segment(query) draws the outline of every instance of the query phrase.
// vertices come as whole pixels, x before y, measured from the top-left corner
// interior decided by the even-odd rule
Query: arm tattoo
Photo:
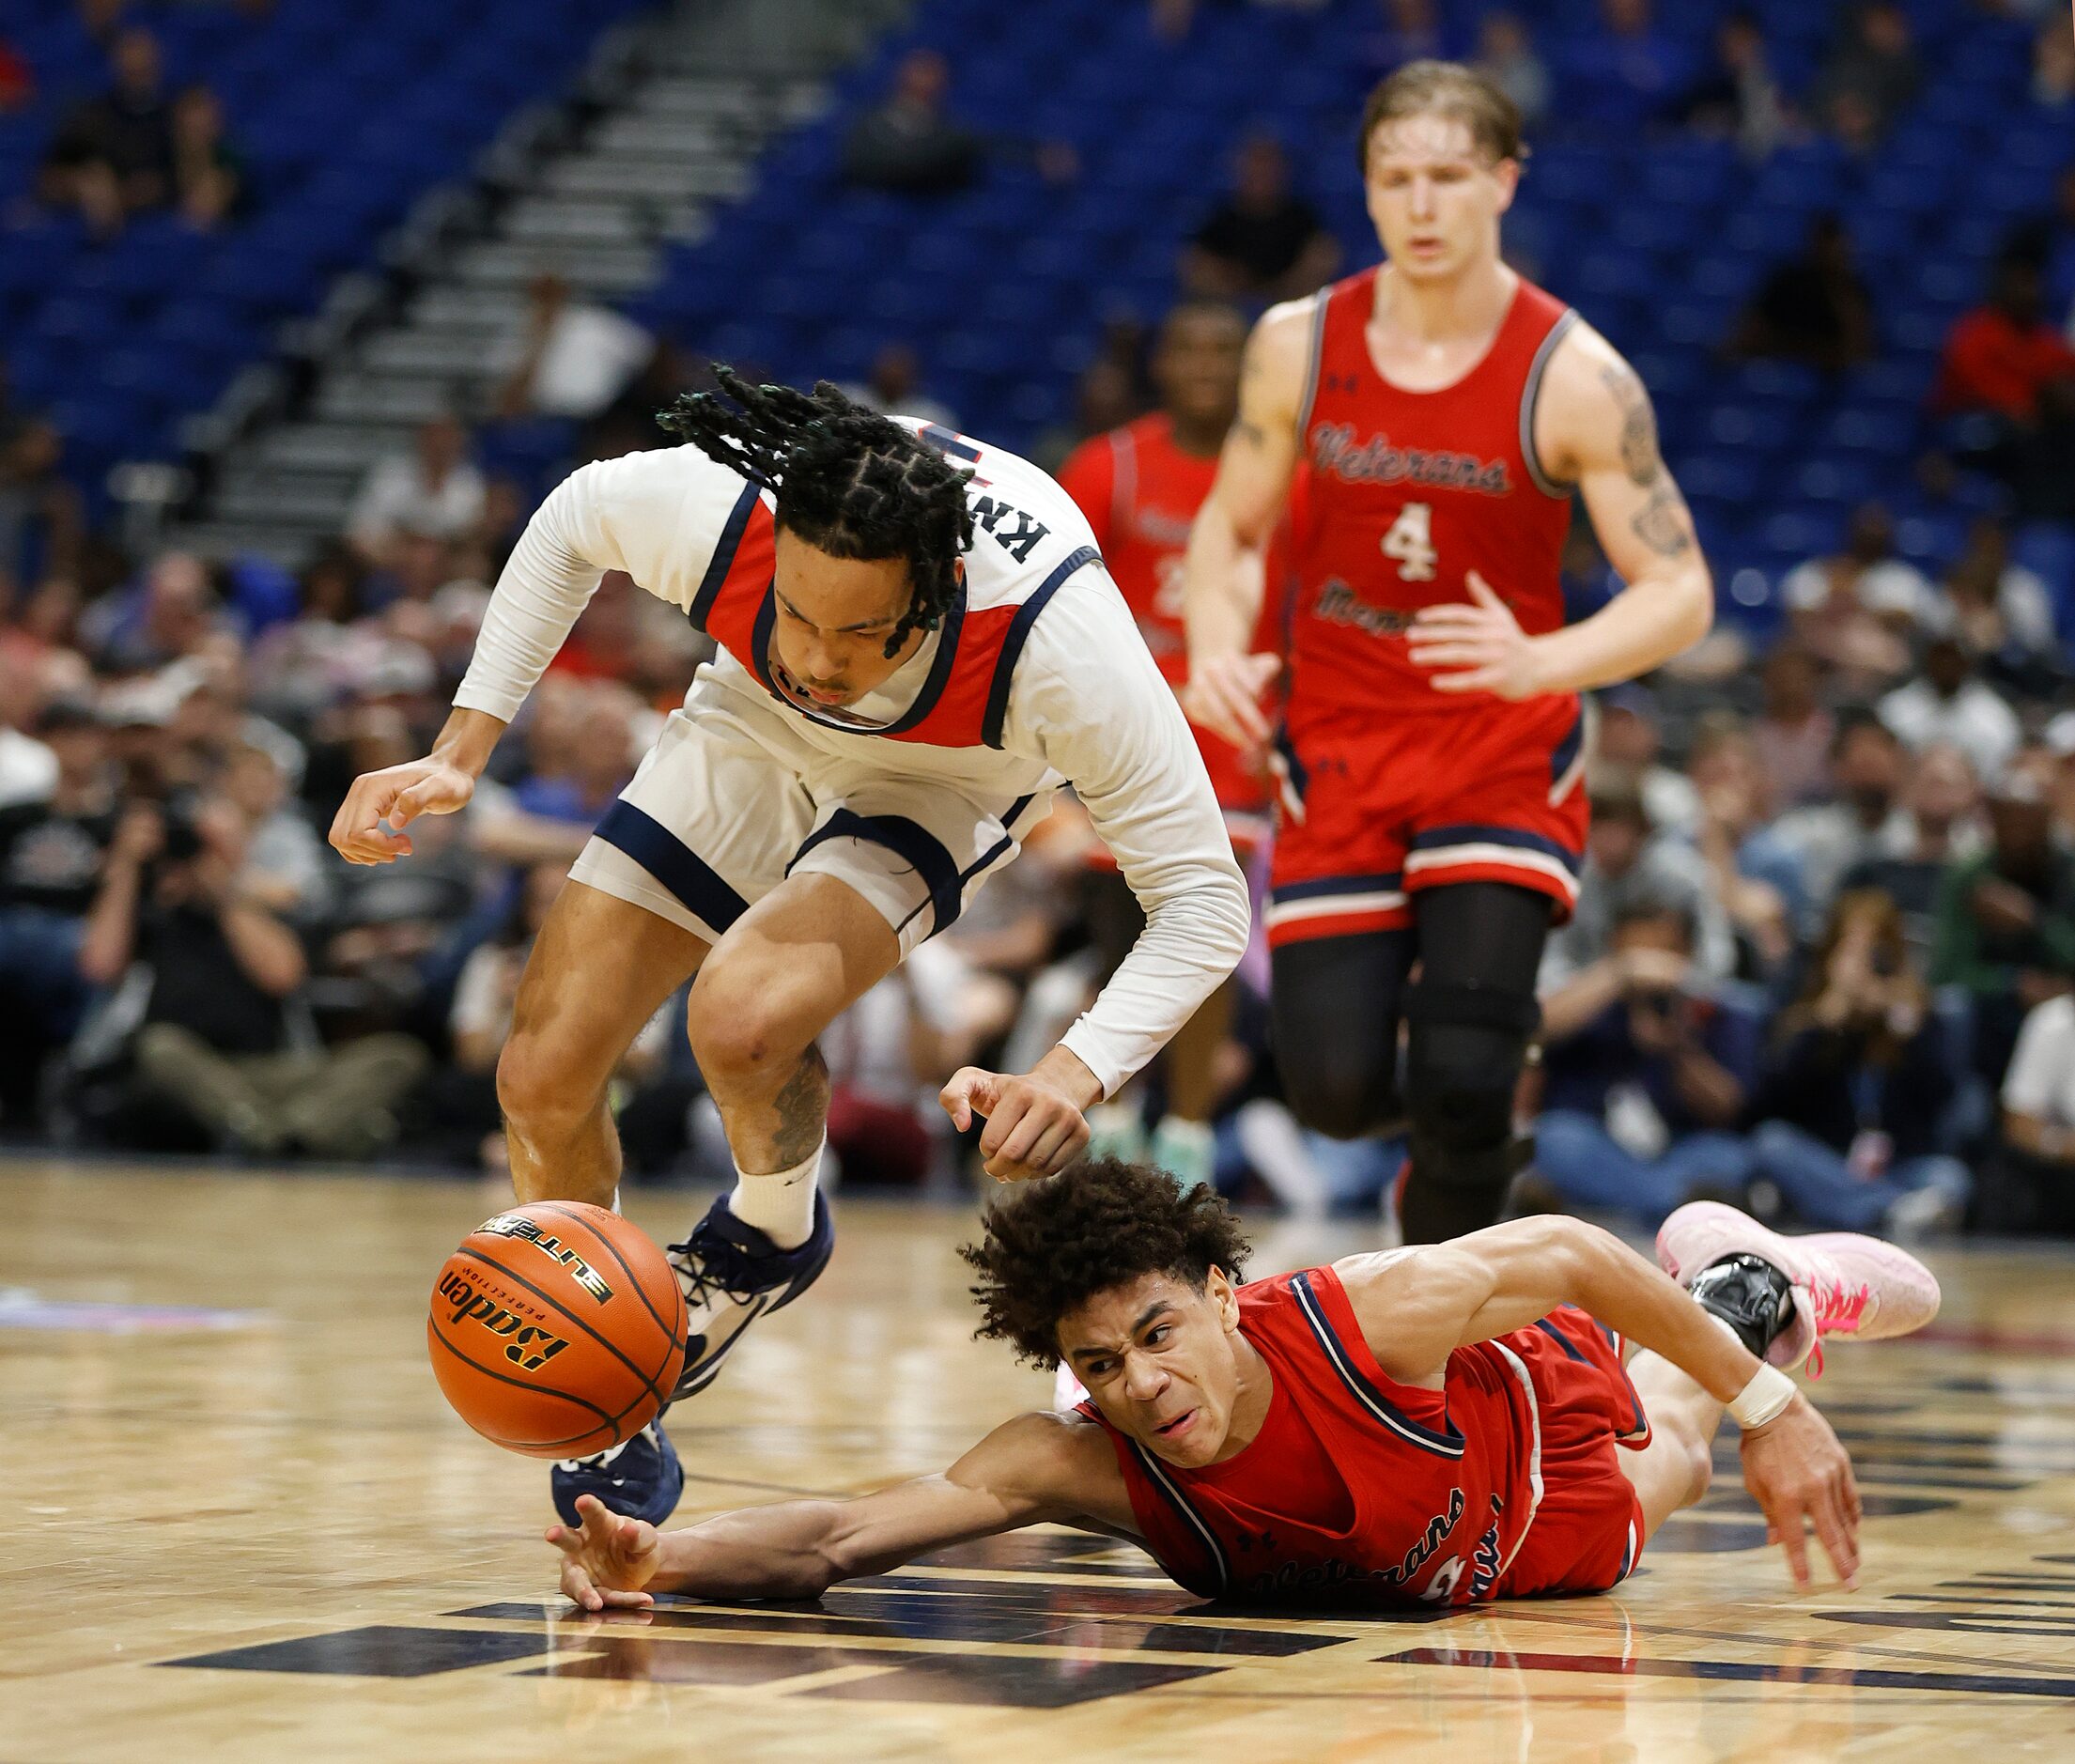
[[[811,1044],[773,1100],[778,1121],[772,1145],[783,1169],[797,1166],[813,1154],[825,1133],[829,1095],[827,1064],[817,1045]]]
[[[1632,518],[1632,531],[1653,551],[1667,558],[1680,556],[1693,549],[1689,517],[1683,499],[1671,480],[1659,470],[1658,480],[1643,508]]]
[[[1661,476],[1663,469],[1653,411],[1646,390],[1633,370],[1622,364],[1603,367],[1601,377],[1624,414],[1619,444],[1622,461],[1631,481],[1639,487],[1649,487]]]
[[[1243,417],[1234,423],[1232,433],[1256,448],[1265,445],[1267,439],[1266,431],[1258,424]]]
[[[1653,409],[1639,378],[1624,363],[1603,367],[1601,377],[1623,414],[1619,446],[1623,467],[1632,484],[1649,492],[1646,503],[1631,520],[1632,531],[1652,551],[1665,558],[1679,557],[1694,549],[1689,516],[1681,495],[1665,469],[1659,447]]]

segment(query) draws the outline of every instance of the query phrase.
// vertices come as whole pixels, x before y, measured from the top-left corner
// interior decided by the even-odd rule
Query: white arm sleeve
[[[1247,889],[1194,735],[1115,588],[1102,573],[1089,569],[1063,587],[1036,621],[1018,664],[1003,744],[1013,751],[1036,752],[1071,782],[1146,914],[1145,930],[1092,1006],[1069,1030],[1061,1043],[1089,1067],[1108,1097],[1150,1060],[1229,975],[1245,951],[1250,926]]]
[[[643,589],[689,611],[744,484],[737,475],[689,446],[634,454],[583,466],[562,482],[534,513],[507,562],[492,595],[468,671],[454,701],[458,708],[482,710],[509,723],[563,643],[608,568],[625,570]]]

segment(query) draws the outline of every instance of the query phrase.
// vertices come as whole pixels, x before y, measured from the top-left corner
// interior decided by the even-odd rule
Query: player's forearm
[[[1541,690],[1549,694],[1583,690],[1631,679],[1649,672],[1691,647],[1709,632],[1713,619],[1712,583],[1705,564],[1696,561],[1635,579],[1599,611],[1579,622],[1536,638]]]
[[[433,744],[432,757],[477,778],[481,776],[507,725],[507,721],[487,711],[456,705],[449,714]]]
[[[1722,1402],[1734,1400],[1758,1370],[1759,1362],[1662,1271],[1604,1230],[1576,1221],[1566,1221],[1563,1288],[1564,1298],[1636,1344],[1655,1353],[1687,1373]]]
[[[1066,1033],[1059,1047],[1092,1073],[1101,1088],[1095,1101],[1113,1094],[1154,1056],[1230,975],[1245,952],[1251,921],[1243,879],[1227,854],[1222,868],[1208,863],[1177,892],[1151,902],[1139,893],[1148,914],[1145,929],[1091,1008]]]
[[[1061,1091],[1079,1108],[1085,1109],[1104,1100],[1106,1090],[1103,1080],[1096,1075],[1086,1061],[1062,1042],[1041,1059],[1029,1075]]]
[[[1247,544],[1222,501],[1215,495],[1203,503],[1193,525],[1185,560],[1185,625],[1192,665],[1208,657],[1244,654],[1248,650],[1260,613],[1264,583],[1258,546]]]
[[[594,487],[584,469],[563,482],[534,515],[502,572],[486,611],[467,673],[454,700],[457,706],[482,712],[508,723],[555,656],[596,589],[604,566],[580,551],[574,535],[590,529],[578,505],[589,507]]]
[[[814,1598],[844,1575],[828,1548],[839,1529],[844,1502],[798,1500],[723,1514],[685,1529],[662,1533],[658,1540],[660,1565],[648,1586],[653,1591],[683,1593],[704,1598],[783,1599]]]

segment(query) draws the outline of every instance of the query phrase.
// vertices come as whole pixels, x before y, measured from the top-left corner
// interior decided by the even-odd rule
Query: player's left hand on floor
[[[969,1128],[975,1116],[987,1122],[980,1141],[983,1170],[999,1182],[1030,1180],[1062,1171],[1082,1153],[1091,1133],[1079,1107],[1063,1092],[1037,1076],[1002,1075],[967,1066],[955,1073],[940,1092],[939,1102],[961,1132]]]
[[[1436,690],[1454,693],[1484,691],[1510,701],[1541,693],[1540,653],[1505,602],[1474,569],[1465,579],[1473,601],[1448,603],[1422,608],[1414,617],[1408,638],[1408,657],[1417,665],[1435,671],[1430,682]]]
[[[1863,1511],[1850,1459],[1828,1422],[1803,1398],[1799,1397],[1775,1420],[1742,1434],[1742,1454],[1746,1487],[1767,1518],[1769,1540],[1782,1544],[1797,1588],[1806,1590],[1811,1585],[1805,1531],[1810,1524],[1843,1586],[1853,1587],[1859,1565],[1857,1534]]]
[[[653,1524],[611,1512],[596,1497],[586,1494],[577,1498],[583,1524],[576,1529],[558,1524],[550,1527],[544,1537],[564,1555],[559,1589],[584,1611],[648,1608],[654,1600],[643,1588],[659,1567],[659,1536]]]

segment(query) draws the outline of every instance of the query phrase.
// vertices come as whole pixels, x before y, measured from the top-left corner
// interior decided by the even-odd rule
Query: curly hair
[[[775,523],[831,557],[857,560],[906,559],[913,589],[911,603],[887,642],[885,655],[892,659],[914,631],[936,630],[957,593],[957,561],[972,543],[973,524],[964,489],[971,474],[892,420],[857,404],[829,381],[818,381],[811,395],[785,385],[753,385],[720,363],[712,365],[720,392],[685,394],[656,418],[659,426],[776,496]]]
[[[1024,1360],[1047,1369],[1060,1364],[1057,1330],[1061,1319],[1093,1295],[1152,1273],[1169,1273],[1200,1292],[1214,1266],[1236,1278],[1250,1252],[1239,1221],[1222,1199],[1205,1186],[1188,1185],[1157,1168],[1100,1156],[1083,1161],[1057,1176],[1030,1183],[987,1207],[982,1243],[961,1246],[960,1256],[983,1277],[970,1290],[983,1313],[976,1337],[1008,1341]]]

